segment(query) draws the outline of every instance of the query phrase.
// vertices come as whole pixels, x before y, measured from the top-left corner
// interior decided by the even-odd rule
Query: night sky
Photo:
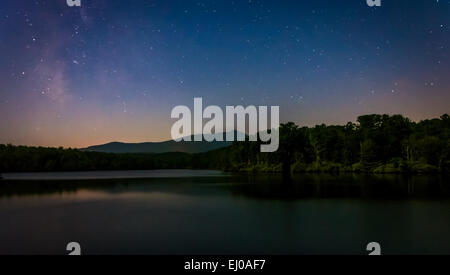
[[[279,105],[281,122],[292,121],[300,125],[341,124],[355,120],[359,115],[373,113],[403,114],[414,120],[438,117],[450,110],[450,0],[383,0],[380,8],[367,7],[365,0],[245,1],[162,0],[156,1],[82,0],[82,7],[68,7],[65,0],[9,0],[0,2],[0,143],[53,146],[80,147],[114,141],[134,142],[170,140],[170,128],[174,120],[170,118],[171,109],[177,105],[193,106],[193,97],[203,97],[204,105]]]

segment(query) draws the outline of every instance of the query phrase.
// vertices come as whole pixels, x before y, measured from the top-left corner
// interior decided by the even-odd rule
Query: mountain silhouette
[[[183,141],[178,142],[171,140],[160,142],[125,143],[123,142],[112,142],[100,145],[96,145],[80,149],[83,151],[87,151],[111,153],[161,153],[172,152],[195,153],[200,153],[214,150],[225,147],[230,146],[233,142],[226,141],[215,141],[209,142],[204,140],[200,141],[194,141],[194,135],[191,136],[191,141]],[[236,138],[237,131],[235,131],[234,133]],[[224,139],[225,140],[225,133],[223,133]]]

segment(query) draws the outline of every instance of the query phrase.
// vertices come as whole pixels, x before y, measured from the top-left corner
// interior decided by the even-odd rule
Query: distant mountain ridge
[[[208,142],[204,140],[200,141],[194,141],[194,135],[190,136],[192,141],[185,141],[175,142],[174,140],[170,140],[161,142],[149,142],[135,143],[113,142],[100,145],[88,146],[90,147],[79,149],[85,151],[112,153],[163,153],[172,152],[195,153],[201,153],[210,151],[229,146],[233,143],[232,142],[224,141],[216,141]],[[224,139],[225,141],[225,133],[223,133]]]

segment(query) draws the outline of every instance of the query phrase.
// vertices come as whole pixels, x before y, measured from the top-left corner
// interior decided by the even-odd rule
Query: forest
[[[306,172],[310,173],[325,172],[388,173],[448,173],[450,168],[450,116],[446,114],[437,119],[426,120],[416,123],[401,115],[367,115],[358,117],[357,123],[348,123],[344,126],[329,126],[322,124],[311,128],[298,126],[293,123],[288,123],[280,125],[280,147],[276,153],[260,153],[258,142],[247,142],[233,143],[232,147],[193,156],[192,163],[194,167],[203,167],[218,168],[234,171],[250,171],[296,173]]]
[[[217,169],[236,172],[295,173],[450,173],[450,116],[446,114],[439,118],[414,122],[401,115],[366,115],[358,117],[356,124],[351,122],[341,126],[328,126],[324,124],[313,127],[301,127],[291,122],[280,125],[280,145],[278,151],[273,153],[260,153],[260,142],[234,142],[231,146],[204,153],[191,154],[183,153],[164,153],[160,154],[138,153],[126,153],[116,154],[110,153],[88,152],[75,149],[33,147],[8,145],[0,145],[0,172],[49,171],[116,170],[171,169]]]

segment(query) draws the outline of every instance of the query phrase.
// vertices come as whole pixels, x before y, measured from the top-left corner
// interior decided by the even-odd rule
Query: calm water
[[[277,176],[228,175],[213,171],[153,171],[77,173],[13,174],[3,175],[7,180],[0,181],[0,254],[66,254],[66,243],[77,240],[81,245],[83,254],[328,254],[366,254],[365,248],[367,243],[374,241],[380,242],[384,254],[410,253],[415,254],[450,254],[450,183],[448,179],[440,177],[365,176],[345,175],[298,176],[290,182],[285,182]]]

